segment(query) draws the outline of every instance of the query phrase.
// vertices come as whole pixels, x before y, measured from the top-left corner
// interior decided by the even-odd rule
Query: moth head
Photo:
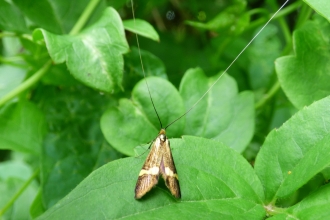
[[[159,133],[159,137],[162,142],[165,142],[166,140],[166,134],[165,129],[161,129]]]
[[[160,140],[163,142],[167,141],[166,140],[166,135],[162,134],[160,135],[159,136]]]

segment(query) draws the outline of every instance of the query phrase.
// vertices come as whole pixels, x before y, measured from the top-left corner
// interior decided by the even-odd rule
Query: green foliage
[[[201,219],[322,219],[330,215],[330,187],[328,183],[330,176],[330,91],[329,62],[330,2],[323,0],[293,1],[278,14],[226,73],[223,72],[279,7],[275,0],[254,2],[242,0],[219,2],[189,1],[135,1],[133,8],[137,20],[132,18],[132,7],[128,1],[37,1],[0,1],[0,63],[0,219],[115,219],[119,218],[150,219]],[[140,200],[134,200],[134,190],[138,174],[147,155],[148,147],[161,128],[166,127],[179,178],[182,198],[178,200],[171,195],[162,181]],[[161,121],[161,125],[149,98],[149,91]],[[134,34],[139,34],[140,52]],[[142,72],[140,56],[144,67]]]

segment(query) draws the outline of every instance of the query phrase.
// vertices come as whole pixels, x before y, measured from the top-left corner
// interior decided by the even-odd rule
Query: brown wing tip
[[[143,195],[138,195],[136,192],[134,198],[137,200],[141,198],[142,196]]]
[[[174,198],[181,199],[181,195],[180,191],[175,194],[172,195],[176,197]]]

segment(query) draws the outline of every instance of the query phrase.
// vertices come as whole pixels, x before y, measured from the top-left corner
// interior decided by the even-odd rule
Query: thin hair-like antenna
[[[160,124],[160,128],[163,128],[161,120],[157,111],[154,103],[152,98],[148,83],[147,82],[146,76],[143,64],[142,59],[140,48],[138,37],[137,33],[136,35],[135,33],[138,49],[140,59],[141,65],[141,66],[143,73],[145,81],[148,91],[151,102],[156,114]],[[132,13],[134,24],[135,26],[135,20],[134,7],[133,0],[131,0]]]
[[[200,102],[213,87],[220,79],[230,68],[236,61],[241,55],[249,46],[255,39],[263,30],[278,13],[289,1],[290,0],[286,0],[282,5],[271,17],[265,24],[249,42],[241,51],[230,64],[225,70],[207,90],[189,109],[182,115],[170,123],[164,128],[165,130],[174,123],[186,115]]]

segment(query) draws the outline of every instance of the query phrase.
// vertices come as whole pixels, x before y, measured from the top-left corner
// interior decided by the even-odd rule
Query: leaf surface
[[[49,54],[56,64],[66,62],[68,68],[75,78],[87,85],[91,87],[102,91],[111,92],[117,91],[122,88],[123,65],[123,57],[122,55],[128,51],[128,45],[126,41],[124,30],[121,20],[117,12],[111,8],[107,8],[100,19],[91,26],[75,36],[63,35],[57,35],[42,29],[37,29],[33,35],[35,41],[39,41],[44,38]]]
[[[65,198],[44,214],[39,219],[77,218],[81,219],[100,218],[112,219],[125,218],[145,219],[160,218],[180,218],[184,219],[208,217],[216,217],[245,219],[250,217],[254,219],[264,219],[265,211],[261,205],[263,194],[261,185],[252,168],[243,157],[233,150],[218,142],[197,137],[184,136],[183,139],[171,139],[172,151],[179,177],[182,196],[182,200],[175,200],[170,194],[168,190],[159,184],[140,200],[134,200],[134,189],[138,174],[145,158],[127,158],[114,161],[98,169],[89,176]]]
[[[293,35],[293,39],[295,51],[295,55],[286,56],[277,59],[275,63],[276,70],[280,84],[285,93],[296,108],[300,109],[311,104],[315,101],[330,95],[330,84],[328,83],[330,80],[330,63],[328,62],[330,55],[329,47],[330,37],[330,25],[328,21],[318,16],[313,21],[309,21],[300,28],[296,30]]]
[[[330,148],[329,144],[330,138],[330,96],[329,96],[300,111],[296,114],[278,129],[271,132],[267,137],[256,159],[255,165],[255,169],[264,187],[266,198],[266,203],[289,195],[306,183],[315,175],[320,172],[325,168],[330,165],[329,156],[330,158]]]
[[[123,21],[124,28],[127,30],[142,36],[146,37],[155,41],[159,41],[159,36],[155,29],[154,29],[152,25],[151,25],[147,22],[143,20],[137,19],[133,20],[127,20]]]

